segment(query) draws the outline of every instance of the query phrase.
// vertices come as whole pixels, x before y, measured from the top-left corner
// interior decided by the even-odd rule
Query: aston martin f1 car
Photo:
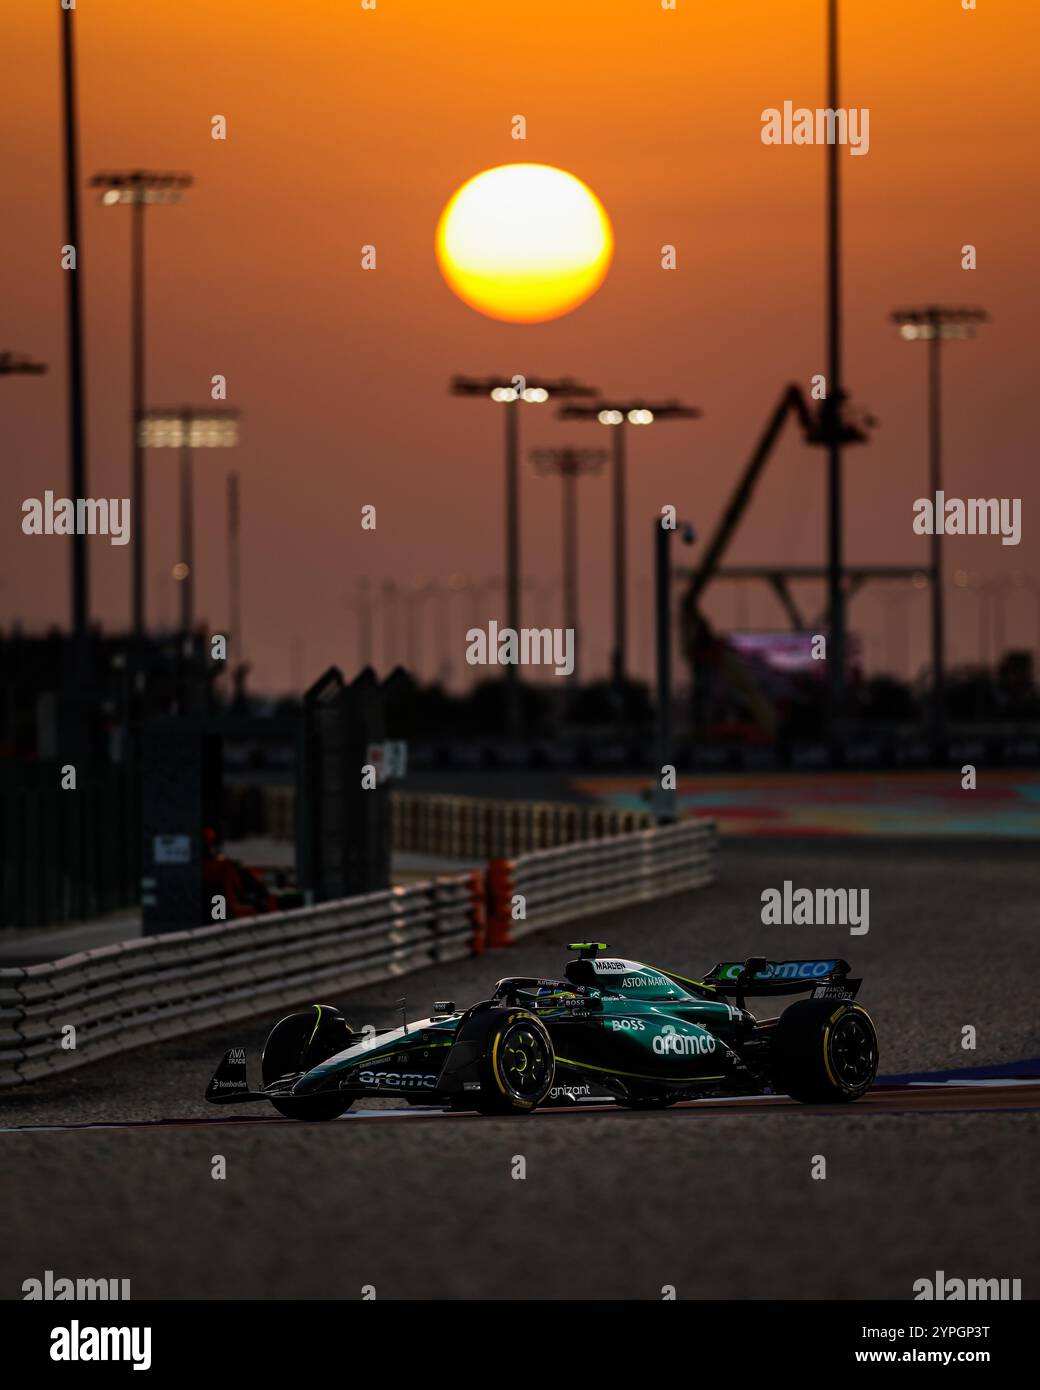
[[[266,1100],[287,1117],[309,1121],[335,1119],[362,1097],[393,1096],[413,1104],[494,1114],[525,1114],[554,1099],[594,1093],[628,1108],[657,1108],[708,1095],[784,1094],[808,1104],[849,1102],[868,1091],[877,1071],[878,1041],[873,1021],[855,999],[862,980],[849,978],[849,965],[841,959],[769,962],[763,956],[716,964],[700,981],[628,959],[604,956],[604,943],[575,943],[562,980],[517,975],[499,980],[490,998],[459,1011],[452,1000],[436,1002],[429,1017],[391,1029],[355,1033],[337,1008],[321,1003],[282,1018],[268,1035],[261,1058],[262,1087],[250,1090],[245,1049],[227,1051],[207,1088],[206,1099],[220,1105]],[[766,1000],[796,993],[807,994],[770,1019],[758,1019],[745,1005],[749,998]]]

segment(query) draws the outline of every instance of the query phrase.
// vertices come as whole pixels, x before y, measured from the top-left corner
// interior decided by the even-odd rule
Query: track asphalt
[[[0,1297],[20,1298],[22,1280],[44,1274],[130,1278],[133,1298],[357,1297],[371,1284],[379,1297],[659,1298],[666,1284],[681,1298],[911,1298],[914,1281],[943,1269],[950,1277],[1022,1278],[1024,1299],[1040,1294],[1040,1259],[1033,1217],[1040,1199],[1038,1083],[1027,1059],[1040,1057],[1035,940],[1040,873],[1029,846],[995,840],[948,843],[856,840],[724,840],[717,886],[599,919],[594,934],[625,954],[691,973],[740,955],[845,955],[865,982],[860,996],[879,1026],[885,1082],[863,1101],[837,1110],[798,1106],[781,1099],[699,1102],[647,1114],[591,1105],[502,1120],[361,1109],[327,1126],[224,1116],[201,1099],[210,1072],[226,1047],[245,1044],[255,1058],[270,1019],[160,1044],[0,1097],[0,1168],[4,1186],[5,1237],[0,1246]],[[391,1022],[393,998],[406,988],[416,1018],[435,997],[476,998],[502,973],[554,972],[575,929],[558,928],[522,941],[510,950],[436,969],[339,1000],[354,1025]],[[798,886],[870,889],[870,931],[856,938],[840,927],[763,927],[760,893],[787,879]],[[976,1049],[962,1050],[963,1029],[975,1028]]]

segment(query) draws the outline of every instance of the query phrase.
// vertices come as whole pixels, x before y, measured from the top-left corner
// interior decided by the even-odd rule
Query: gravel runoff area
[[[659,1297],[666,1284],[683,1297],[911,1297],[914,1279],[936,1275],[1021,1278],[1026,1299],[1040,1293],[1040,1259],[1032,1217],[1040,1197],[1037,1112],[882,1115],[851,1107],[834,1111],[601,1113],[469,1120],[429,1118],[367,1123],[0,1133],[6,1231],[0,1246],[0,1297],[20,1298],[22,1280],[49,1269],[68,1276],[129,1277],[134,1298],[359,1297],[367,1284],[382,1297]],[[393,1022],[392,999],[406,988],[415,1018],[437,997],[469,1002],[503,973],[556,973],[572,935],[607,940],[617,952],[693,973],[722,958],[842,954],[866,980],[860,997],[876,1019],[886,1073],[1040,1056],[1035,939],[1040,872],[1027,846],[991,842],[948,845],[836,840],[723,842],[717,886],[537,936],[505,952],[431,970],[341,1000],[352,1024]],[[270,1019],[153,1046],[20,1091],[0,1092],[0,1126],[215,1115],[200,1097],[212,1068],[228,1045],[259,1047]],[[840,927],[763,927],[760,893],[787,880],[796,886],[870,889],[869,933],[854,937]],[[961,1051],[962,1028],[977,1029],[977,1050]],[[816,1155],[827,1158],[826,1181],[810,1177]],[[226,1179],[211,1177],[216,1155],[226,1159]]]

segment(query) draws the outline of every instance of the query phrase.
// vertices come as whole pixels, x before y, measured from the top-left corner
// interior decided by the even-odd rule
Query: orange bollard
[[[515,860],[494,857],[489,864],[487,877],[490,908],[487,938],[490,948],[498,948],[510,945],[512,920],[511,910],[514,891]]]
[[[471,910],[471,918],[473,929],[471,944],[472,954],[481,956],[485,952],[488,937],[487,924],[485,876],[480,869],[469,872],[469,879]]]

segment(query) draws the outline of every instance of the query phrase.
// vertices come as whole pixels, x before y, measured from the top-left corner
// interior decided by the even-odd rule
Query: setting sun
[[[539,164],[510,164],[486,170],[462,185],[446,205],[436,231],[436,256],[442,273],[453,291],[471,307],[491,317],[512,322],[539,322],[565,315],[589,298],[602,284],[612,259],[614,239],[610,221],[600,200],[583,182],[561,169]]]

